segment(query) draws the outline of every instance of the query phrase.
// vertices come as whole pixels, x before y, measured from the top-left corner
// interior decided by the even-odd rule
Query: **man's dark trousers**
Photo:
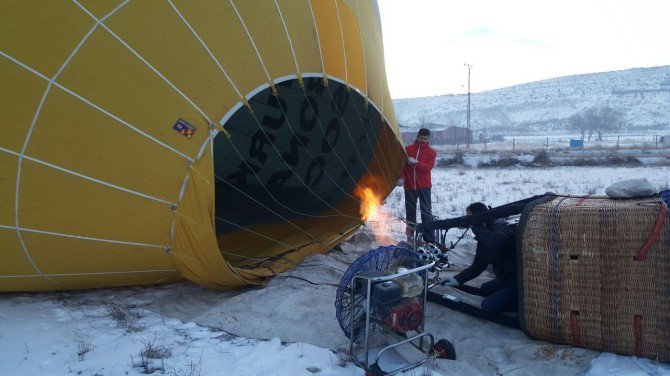
[[[517,284],[503,284],[499,279],[493,279],[484,283],[479,287],[464,285],[457,286],[456,288],[469,294],[481,296],[486,298],[481,303],[482,311],[491,313],[510,312],[517,312]]]
[[[421,214],[421,222],[424,223],[434,220],[431,211],[431,187],[427,188],[422,188],[417,190],[405,189],[405,200],[406,218],[409,226],[414,228],[416,224],[416,212],[417,198],[419,202]]]

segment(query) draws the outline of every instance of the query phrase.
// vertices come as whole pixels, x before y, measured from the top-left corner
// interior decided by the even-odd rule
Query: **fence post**
[[[616,148],[619,149],[619,142],[620,136],[617,136],[617,141]]]
[[[548,149],[548,143],[549,145],[548,136],[546,139],[546,149]]]
[[[515,150],[515,138],[513,138],[513,150]]]

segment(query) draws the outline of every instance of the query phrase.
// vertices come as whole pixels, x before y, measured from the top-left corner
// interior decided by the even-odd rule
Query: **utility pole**
[[[472,65],[467,63],[463,64],[468,68],[468,81],[467,104],[467,113],[466,117],[467,131],[467,135],[466,150],[469,150],[472,136],[471,129],[471,120],[470,99],[471,95],[470,88],[470,73]]]

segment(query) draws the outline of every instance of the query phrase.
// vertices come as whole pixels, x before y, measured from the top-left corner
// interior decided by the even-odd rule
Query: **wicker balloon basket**
[[[550,201],[527,206],[521,218],[519,239],[520,295],[521,324],[527,335],[533,338],[590,349],[670,361],[670,222],[667,205],[659,198],[617,200],[600,197],[573,198],[557,197]]]

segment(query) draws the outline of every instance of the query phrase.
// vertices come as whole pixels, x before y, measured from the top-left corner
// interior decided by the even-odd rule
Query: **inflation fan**
[[[335,304],[338,323],[350,341],[350,355],[357,364],[365,369],[368,375],[383,375],[388,373],[382,370],[379,364],[380,357],[389,350],[408,343],[425,355],[422,359],[391,371],[393,373],[409,369],[424,363],[433,356],[441,358],[455,359],[455,351],[453,346],[446,338],[435,342],[432,334],[424,332],[426,301],[426,297],[429,286],[428,272],[435,267],[435,262],[408,248],[397,246],[388,246],[372,250],[355,261],[344,274],[338,287]],[[383,338],[386,344],[381,348],[372,345],[373,338]],[[373,352],[377,353],[371,362]]]

